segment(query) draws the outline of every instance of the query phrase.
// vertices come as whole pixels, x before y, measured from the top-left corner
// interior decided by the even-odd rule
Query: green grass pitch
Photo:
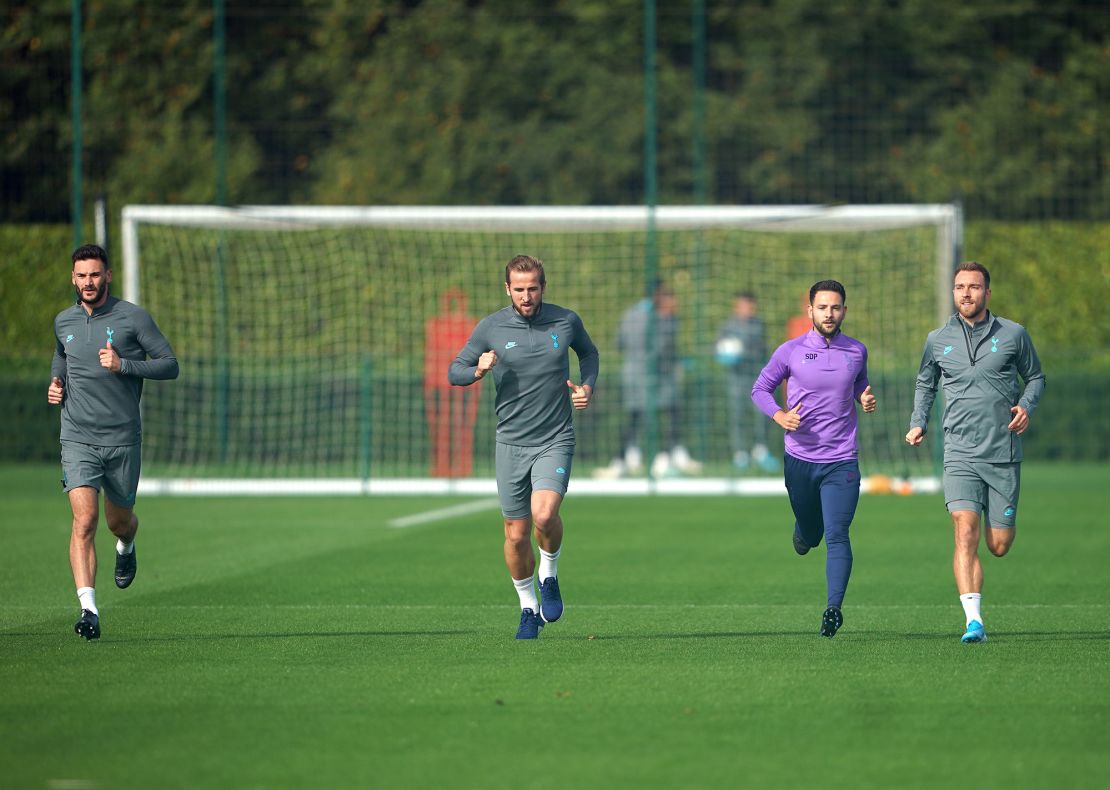
[[[842,630],[832,641],[816,636],[824,603],[824,548],[795,556],[786,498],[590,498],[571,495],[564,506],[567,536],[559,569],[568,611],[535,642],[515,642],[516,601],[502,561],[500,520],[495,509],[399,529],[388,521],[462,501],[436,498],[141,498],[138,578],[130,590],[118,591],[111,582],[112,539],[103,525],[98,535],[103,639],[88,644],[71,633],[77,610],[66,555],[70,515],[53,467],[0,467],[3,567],[0,585],[0,753],[4,786],[13,788],[586,787],[1094,787],[1110,774],[1110,468],[1026,464],[1016,547],[1004,560],[984,554],[986,645],[960,645],[963,621],[951,576],[951,531],[939,497],[863,497],[852,532],[855,561]]]

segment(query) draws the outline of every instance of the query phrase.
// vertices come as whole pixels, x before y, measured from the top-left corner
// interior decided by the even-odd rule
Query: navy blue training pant
[[[786,454],[784,458],[784,470],[785,482],[796,521],[795,528],[806,544],[812,547],[819,545],[823,535],[827,548],[826,570],[828,606],[841,607],[851,572],[853,559],[849,535],[849,530],[858,502],[860,490],[860,474],[857,460],[847,460],[824,463],[807,462]]]

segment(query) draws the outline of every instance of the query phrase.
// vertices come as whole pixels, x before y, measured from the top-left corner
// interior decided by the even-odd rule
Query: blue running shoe
[[[972,620],[967,626],[965,634],[961,638],[961,642],[966,643],[978,643],[987,641],[987,636],[983,626],[978,620]]]
[[[80,619],[75,623],[74,630],[76,634],[83,637],[87,640],[100,639],[100,632],[99,619],[97,614],[87,609],[82,609]]]
[[[540,615],[545,623],[551,623],[557,621],[563,613],[563,604],[557,577],[548,577],[540,582],[539,589],[541,602],[540,609]]]
[[[793,534],[793,545],[797,554],[802,555],[807,554],[811,547],[803,540],[796,525]]]
[[[829,638],[833,637],[843,624],[843,616],[840,609],[836,607],[828,607],[823,614],[820,635]]]
[[[520,623],[516,635],[516,639],[537,639],[544,624],[540,616],[536,614],[531,608],[524,608],[521,613]]]
[[[115,568],[115,582],[118,588],[127,588],[135,578],[137,566],[136,548],[133,545],[132,550],[129,554],[123,555],[116,553]]]

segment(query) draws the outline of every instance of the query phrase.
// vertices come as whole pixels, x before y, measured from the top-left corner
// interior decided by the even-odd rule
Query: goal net
[[[842,329],[869,347],[869,375],[880,409],[860,421],[860,464],[872,487],[934,484],[935,459],[903,444],[923,338],[950,313],[950,279],[960,235],[958,208],[947,205],[887,206],[645,207],[276,207],[128,206],[123,213],[123,296],[148,308],[179,356],[182,375],[174,382],[153,382],[144,390],[144,492],[256,493],[492,492],[495,425],[492,380],[465,389],[447,386],[447,368],[478,319],[507,305],[503,267],[514,254],[526,253],[544,260],[548,283],[544,300],[576,310],[600,350],[601,372],[593,404],[575,416],[578,444],[571,486],[574,491],[781,491],[782,430],[750,412],[750,400],[736,397],[737,359],[759,355],[757,370],[777,346],[806,325],[797,323],[809,285],[830,277],[845,284],[849,310]],[[663,282],[675,297],[675,359],[651,365],[643,390],[659,391],[651,375],[677,379],[677,408],[649,408],[640,437],[631,443],[622,398],[620,326],[627,310],[646,297],[655,282]],[[751,294],[764,334],[762,351],[719,342],[740,293]],[[681,443],[689,462],[652,469],[655,454]],[[640,445],[643,464],[623,463],[632,443]],[[571,378],[579,376],[571,353]]]

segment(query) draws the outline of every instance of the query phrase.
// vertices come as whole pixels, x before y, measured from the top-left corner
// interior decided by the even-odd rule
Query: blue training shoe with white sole
[[[551,576],[541,581],[539,585],[540,599],[540,613],[545,623],[551,623],[557,621],[563,613],[563,603],[557,577]]]
[[[966,643],[978,643],[987,641],[987,636],[983,626],[978,620],[972,620],[967,626],[966,631],[961,638],[961,642]]]
[[[534,612],[531,608],[526,608],[521,611],[520,623],[516,635],[516,639],[537,639],[544,624],[540,616]]]

